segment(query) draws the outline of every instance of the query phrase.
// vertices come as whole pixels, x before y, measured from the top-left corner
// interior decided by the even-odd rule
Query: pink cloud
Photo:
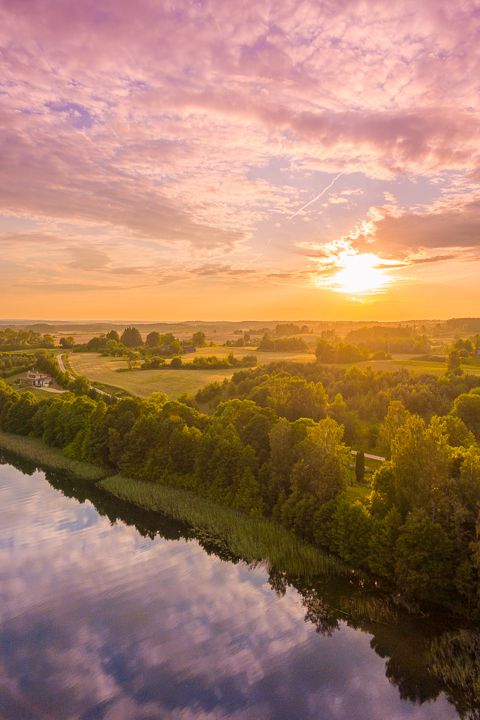
[[[286,185],[282,169],[303,174],[360,172],[369,177],[387,180],[400,176],[426,176],[439,185],[450,170],[480,182],[479,9],[475,0],[462,3],[362,0],[240,2],[141,0],[137,2],[80,0],[0,0],[0,43],[3,55],[0,78],[0,210],[37,220],[36,235],[16,234],[18,245],[35,240],[39,248],[55,254],[59,247],[78,247],[77,256],[54,260],[59,277],[73,267],[78,272],[122,276],[146,275],[154,282],[155,272],[199,278],[212,274],[262,281],[302,281],[311,271],[294,266],[282,270],[280,261],[252,271],[238,255],[227,263],[224,258],[256,245],[256,253],[280,218],[290,217],[321,189]],[[424,249],[478,247],[478,200],[471,199],[451,198],[426,210],[384,208],[368,220],[379,251],[398,257]],[[313,223],[296,224],[286,245],[311,236]],[[126,262],[114,255],[122,244],[137,247],[137,259]],[[329,203],[348,213],[345,190]],[[185,270],[193,256],[204,270]],[[70,225],[70,236],[51,226],[64,223]]]

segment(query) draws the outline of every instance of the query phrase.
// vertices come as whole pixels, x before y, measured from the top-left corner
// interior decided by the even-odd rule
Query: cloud
[[[451,194],[440,199],[427,208],[418,211],[410,210],[400,210],[391,206],[375,207],[370,210],[371,221],[359,230],[357,237],[353,234],[349,237],[363,243],[374,242],[384,253],[402,255],[409,253],[414,254],[422,250],[428,252],[432,250],[454,248],[464,250],[480,249],[480,191],[475,191],[464,194]]]
[[[28,3],[0,0],[0,43],[3,58],[0,100],[0,211],[37,225],[36,231],[3,232],[0,242],[25,286],[32,279],[67,284],[68,272],[75,270],[77,285],[92,290],[116,277],[116,285],[138,275],[165,284],[184,276],[192,279],[218,275],[252,282],[297,281],[311,276],[296,266],[295,243],[323,238],[332,243],[360,221],[349,196],[375,208],[383,190],[399,200],[395,212],[384,207],[364,220],[372,230],[351,240],[354,248],[369,240],[376,241],[375,251],[400,261],[421,248],[431,248],[476,247],[477,218],[473,200],[461,210],[442,209],[419,187],[418,207],[401,208],[401,193],[384,185],[400,178],[430,178],[437,195],[453,182],[480,182],[479,13],[475,0],[459,3],[359,0],[241,3],[138,0],[134,7],[124,0],[103,3],[32,0]],[[345,189],[310,216],[311,222],[291,223],[256,273],[243,272],[242,252],[259,253],[276,228],[341,173]],[[14,258],[13,246],[30,250]],[[361,183],[374,178],[375,188]],[[166,276],[161,268],[175,266]]]

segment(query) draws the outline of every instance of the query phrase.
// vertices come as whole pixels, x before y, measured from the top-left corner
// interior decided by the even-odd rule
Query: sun
[[[378,257],[372,254],[355,254],[343,258],[344,268],[332,278],[332,287],[339,292],[350,294],[361,294],[378,292],[384,285],[392,281],[392,278],[385,274],[384,270],[379,268],[380,260]]]

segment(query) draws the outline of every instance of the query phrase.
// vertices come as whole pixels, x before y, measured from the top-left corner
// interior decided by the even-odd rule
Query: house
[[[184,354],[188,353],[192,353],[196,352],[196,348],[195,346],[186,344],[182,346],[183,352]]]
[[[28,372],[27,377],[19,379],[21,383],[31,383],[32,386],[37,387],[49,387],[51,382],[52,382],[53,378],[47,374],[37,372],[34,370]]]

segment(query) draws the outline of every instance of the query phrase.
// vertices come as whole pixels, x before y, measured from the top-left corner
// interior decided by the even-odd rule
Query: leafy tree
[[[352,503],[347,497],[342,497],[337,506],[333,518],[333,528],[331,538],[331,545],[342,558],[355,567],[366,565],[369,553],[371,536],[374,524],[371,516],[365,506],[358,501]]]
[[[179,357],[174,357],[170,362],[170,368],[175,369],[177,369],[181,367],[182,365],[182,359]]]
[[[452,415],[461,419],[465,424],[467,428],[473,432],[478,441],[480,438],[480,395],[472,393],[466,394],[465,393],[460,395],[455,399],[451,413]]]
[[[336,351],[334,346],[330,344],[326,338],[323,337],[319,339],[315,352],[318,361],[322,363],[332,363],[335,361],[335,357]]]
[[[447,361],[447,374],[457,376],[461,375],[463,371],[461,368],[461,360],[459,352],[457,349],[452,349],[449,353]]]
[[[400,401],[396,400],[391,402],[388,406],[388,410],[383,424],[380,429],[379,443],[381,450],[390,456],[391,452],[391,444],[398,430],[406,421],[409,414],[406,410],[404,404]]]
[[[406,423],[399,428],[392,442],[392,465],[395,482],[395,502],[400,511],[405,514],[413,508],[426,508],[433,510],[437,502],[439,490],[447,484],[450,460],[453,452],[447,442],[447,438],[435,424],[427,427],[422,419],[415,415],[407,416]]]
[[[396,557],[396,545],[401,527],[403,523],[401,515],[396,507],[392,507],[383,519],[375,521],[370,539],[369,553],[368,558],[368,564],[372,572],[390,580],[394,580]]]
[[[355,467],[356,481],[360,484],[364,483],[365,467],[365,456],[363,451],[358,451],[356,455],[355,462]]]
[[[193,334],[192,339],[192,344],[196,347],[205,347],[206,345],[206,337],[205,333],[201,331],[198,331]]]
[[[452,544],[445,531],[440,524],[432,521],[423,510],[417,510],[409,516],[399,535],[396,548],[397,561],[395,567],[396,582],[404,590],[425,597],[435,597],[435,593],[447,589],[451,583],[451,566]]]
[[[182,347],[178,341],[174,340],[170,345],[170,352],[173,354],[181,354],[183,351]]]
[[[83,376],[79,376],[70,382],[69,386],[69,390],[78,396],[85,395],[87,394],[90,388],[90,384],[87,378]]]
[[[161,340],[161,336],[159,335],[161,334],[156,331],[152,331],[147,335],[145,343],[148,347],[153,348],[159,347]]]
[[[106,335],[106,340],[108,341],[110,340],[116,342],[114,343],[118,343],[120,342],[120,338],[118,332],[115,330],[110,330]]]
[[[349,450],[342,444],[343,428],[331,419],[327,418],[308,428],[305,439],[296,446],[296,454],[299,459],[293,467],[291,475],[292,487],[296,486],[302,496],[306,494],[314,496],[320,504],[329,501],[345,489],[350,456]]]
[[[453,447],[462,447],[467,448],[476,444],[474,435],[460,418],[453,415],[446,415],[448,416],[440,417],[434,416],[431,421],[430,426],[438,426],[438,427],[442,433],[446,434],[448,440],[448,444]]]
[[[75,340],[73,336],[70,336],[66,337],[62,337],[59,342],[60,346],[66,349],[70,349],[74,347],[75,345]]]
[[[121,339],[122,344],[128,348],[137,347],[143,345],[141,335],[138,329],[134,327],[127,327],[122,334]]]

